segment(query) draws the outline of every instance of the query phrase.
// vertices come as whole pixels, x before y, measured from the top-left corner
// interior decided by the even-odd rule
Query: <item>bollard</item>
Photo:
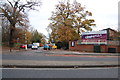
[[[27,43],[25,46],[25,50],[27,50]]]

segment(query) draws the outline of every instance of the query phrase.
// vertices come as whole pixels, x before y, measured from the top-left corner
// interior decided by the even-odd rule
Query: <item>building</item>
[[[81,40],[69,41],[69,49],[72,50],[80,51],[85,52],[96,52],[111,53],[119,53],[120,51],[120,41],[118,36],[117,35],[117,31],[113,30],[114,29],[106,28],[108,29],[104,29],[99,31],[87,32],[83,32],[81,35]]]

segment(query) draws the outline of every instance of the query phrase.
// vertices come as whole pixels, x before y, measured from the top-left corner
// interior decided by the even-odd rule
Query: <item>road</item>
[[[17,68],[13,69],[9,68],[7,69],[3,69],[2,72],[2,77],[5,78],[118,78],[118,68],[81,68],[83,69],[79,68],[75,68],[77,69],[71,68],[59,68],[61,69],[57,68]]]
[[[35,65],[39,66],[43,65],[47,66],[46,65],[65,65],[98,65],[96,64],[105,65],[109,65],[113,64],[117,65],[118,63],[118,56],[105,56],[87,55],[78,55],[80,54],[75,55],[71,52],[67,51],[68,52],[61,51],[57,51],[57,50],[52,52],[40,49],[38,50],[33,50],[23,51],[19,51],[10,53],[6,53],[8,52],[2,54],[2,65],[9,65],[7,64],[14,65],[27,65],[31,66],[31,65],[35,66]],[[118,76],[118,68],[114,67],[98,68],[78,68],[74,67],[76,68],[3,68],[2,71],[2,77],[5,78],[117,78]],[[66,54],[67,52],[67,56]],[[69,52],[69,56],[68,54]]]
[[[77,52],[72,53],[74,52],[66,51],[58,51],[60,50],[50,51],[48,49],[48,51],[40,49],[38,50],[32,50],[24,51],[20,51],[9,53],[3,53],[2,56],[2,65],[19,65],[32,66],[36,65],[34,66],[52,66],[50,65],[54,66],[52,65],[56,66],[56,65],[58,66],[63,65],[61,66],[65,65],[69,66],[70,65],[74,65],[72,66],[77,65],[78,67],[78,65],[80,66],[85,65],[89,66],[87,65],[118,65],[118,56],[104,56],[84,55],[84,52],[83,55],[75,54],[73,54]],[[67,52],[67,56],[66,54]],[[69,52],[69,56],[68,54]]]
[[[106,56],[100,56],[102,57],[98,56],[91,56],[85,55],[87,56],[83,55],[72,55],[72,52],[70,57],[70,55],[63,55],[64,53],[63,51],[63,54],[57,54],[57,52],[56,50],[56,54],[51,54],[47,51],[46,51],[39,49],[40,50],[35,50],[25,51],[10,53],[2,54],[2,60],[39,60],[43,61],[41,60],[52,61],[57,61],[55,60],[60,61],[118,61],[118,57],[116,56],[117,57],[108,56],[110,57]]]

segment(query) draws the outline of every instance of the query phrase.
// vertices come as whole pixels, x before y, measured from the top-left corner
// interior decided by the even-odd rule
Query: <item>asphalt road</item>
[[[118,61],[118,57],[116,57],[118,56],[114,57],[110,56],[112,57],[108,57],[102,56],[104,57],[94,56],[91,57],[87,55],[86,56],[80,55],[73,56],[65,55],[61,55],[63,56],[56,54],[52,55],[54,54],[49,54],[49,52],[48,51],[44,51],[39,49],[40,50],[36,50],[24,51],[17,52],[9,53],[2,54],[2,60],[34,60],[49,61]]]
[[[113,67],[115,68],[110,67],[112,68],[3,68],[2,71],[2,77],[5,78],[117,78],[118,76],[118,68]],[[89,62],[89,61],[98,63],[97,62],[97,61],[101,63],[108,62],[118,62],[118,57],[116,56],[98,56],[82,55],[75,55],[75,56],[70,53],[72,55],[64,55],[63,51],[62,54],[58,54],[57,52],[54,54],[49,53],[49,51],[45,51],[40,49],[38,50],[21,51],[19,51],[10,53],[8,52],[1,54],[2,56],[2,60],[10,61],[18,61],[18,63],[25,60],[25,61],[29,61],[33,64],[36,60],[36,63],[40,63],[41,61],[45,62],[46,61],[53,61],[66,62],[65,64],[69,62],[71,65],[71,62],[79,62],[84,61]],[[24,64],[28,64],[30,63],[26,63]],[[12,62],[10,63],[14,64]]]
[[[5,78],[118,78],[118,68],[81,68],[83,69],[79,68],[76,69],[72,68],[59,68],[61,69],[57,68],[17,68],[13,69],[10,68],[6,69],[2,69],[2,77]]]

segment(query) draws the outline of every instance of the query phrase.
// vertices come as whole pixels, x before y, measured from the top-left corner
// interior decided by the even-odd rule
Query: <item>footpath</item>
[[[59,50],[54,50],[50,51],[51,50],[47,51],[47,53],[52,54],[58,54],[71,55],[71,54],[74,55],[85,55],[98,56],[120,56],[120,53],[97,53],[87,52],[83,52],[73,51]]]
[[[119,60],[115,61],[56,61],[42,60],[44,61],[40,60],[0,60],[1,63],[2,61],[2,65],[0,67],[5,68],[81,68],[96,67],[116,67],[120,66],[118,63]],[[101,56],[112,57],[118,59],[119,57],[119,53],[87,53],[83,52],[85,53],[72,51],[56,50],[43,50],[42,52],[46,53],[44,54],[55,55],[77,55],[82,56],[82,55],[86,56],[90,55],[88,56]],[[15,50],[12,52],[19,52],[19,50]],[[26,50],[25,50],[21,50],[24,52],[25,51],[26,53]],[[31,50],[27,50],[28,51],[29,51]]]
[[[2,66],[0,67],[7,68],[11,68],[15,67],[20,68],[72,68],[87,67],[116,67],[120,66],[117,61],[103,61],[105,62],[101,61],[44,61],[30,60],[3,60],[2,62]]]

